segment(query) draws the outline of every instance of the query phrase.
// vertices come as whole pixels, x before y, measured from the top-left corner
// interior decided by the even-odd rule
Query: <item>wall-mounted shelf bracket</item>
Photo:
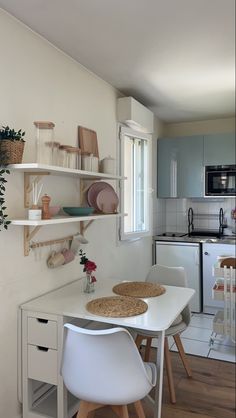
[[[87,229],[93,222],[93,220],[88,221],[85,225],[85,222],[84,221],[80,222],[80,234],[84,236],[84,233]]]
[[[24,226],[24,255],[27,256],[29,255],[30,247],[30,242],[32,239],[37,233],[41,228],[41,226],[37,226],[30,232],[29,226]]]
[[[35,177],[34,182],[38,182],[37,183],[41,180],[42,176],[49,175],[50,175],[50,172],[24,172],[24,206],[25,208],[29,208],[30,204],[30,193],[32,190],[32,184],[30,181],[30,176],[34,176]]]

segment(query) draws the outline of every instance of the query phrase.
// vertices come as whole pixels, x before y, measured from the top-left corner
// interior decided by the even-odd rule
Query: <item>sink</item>
[[[219,242],[219,239],[217,238],[208,238],[210,239],[206,239],[205,242],[208,243],[214,243]]]

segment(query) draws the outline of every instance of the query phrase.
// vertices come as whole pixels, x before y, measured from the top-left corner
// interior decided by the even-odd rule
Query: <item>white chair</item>
[[[168,336],[173,336],[188,377],[192,377],[192,373],[188,363],[180,337],[180,333],[186,329],[190,322],[191,314],[188,304],[182,312],[168,329],[165,333],[165,343],[164,348],[165,362],[171,403],[176,403],[176,398],[172,370],[171,360],[168,343]],[[146,281],[154,283],[159,283],[164,285],[168,285],[182,287],[186,287],[187,285],[186,273],[183,267],[168,267],[160,265],[153,265],[151,268],[147,276]],[[157,337],[154,332],[143,332],[143,330],[139,330],[135,341],[139,348],[143,340],[146,340],[145,357],[144,356],[145,361],[149,361],[152,338]]]
[[[133,339],[130,334],[126,329],[118,327],[104,330],[93,330],[77,327],[71,324],[65,324],[64,346],[61,372],[66,387],[73,395],[81,400],[78,413],[76,418],[87,418],[91,412],[106,405],[110,405],[117,415],[123,418],[129,418],[127,404],[134,403],[137,414],[139,418],[146,418],[140,400],[145,397],[156,384],[156,366],[152,363],[144,363],[141,358],[138,350]]]

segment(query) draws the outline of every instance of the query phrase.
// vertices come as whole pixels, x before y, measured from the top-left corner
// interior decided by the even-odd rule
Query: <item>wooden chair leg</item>
[[[77,412],[76,418],[87,418],[91,416],[91,413],[97,409],[98,409],[104,406],[105,405],[91,402],[89,402],[81,400],[80,402],[79,409],[78,414]]]
[[[112,405],[111,407],[117,415],[121,418],[129,418],[129,415],[127,405]]]
[[[172,368],[171,359],[168,342],[168,338],[166,337],[165,336],[164,351],[164,356],[166,368],[168,383],[170,396],[170,400],[172,404],[175,404],[176,402],[176,398],[174,385]]]
[[[150,354],[152,341],[152,337],[147,337],[146,339],[146,343],[145,352],[144,361],[147,361],[148,362],[150,358]]]
[[[143,409],[141,401],[136,401],[138,402],[134,402],[135,409],[137,414],[138,418],[145,418],[145,414]]]
[[[174,339],[177,347],[183,364],[185,369],[188,376],[188,377],[192,377],[192,372],[189,366],[187,358],[182,344],[181,339],[179,334],[177,334],[173,336]]]
[[[140,349],[140,347],[144,338],[143,337],[143,336],[139,334],[136,336],[135,343],[138,349]]]

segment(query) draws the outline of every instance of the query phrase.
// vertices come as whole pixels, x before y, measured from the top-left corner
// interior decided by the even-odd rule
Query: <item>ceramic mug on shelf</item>
[[[54,251],[55,252],[52,252],[47,261],[47,264],[49,268],[55,268],[60,266],[64,264],[65,264],[65,258],[62,252],[58,252]]]
[[[74,252],[70,249],[66,249],[66,248],[61,251],[63,252],[61,252],[64,258],[64,264],[66,264],[74,260],[75,256]]]
[[[72,252],[73,252],[75,256],[79,255],[80,245],[83,244],[87,244],[88,242],[81,234],[77,234],[75,235],[74,235],[72,240],[70,248]]]

